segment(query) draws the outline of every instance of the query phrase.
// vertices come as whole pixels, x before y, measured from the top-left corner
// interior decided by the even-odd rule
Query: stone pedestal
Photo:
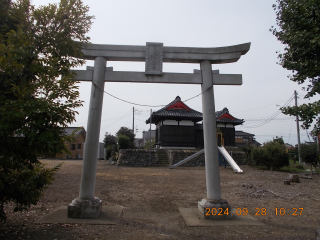
[[[231,207],[226,200],[221,199],[219,200],[210,200],[206,198],[205,198],[198,202],[198,209],[200,212],[204,217],[204,219],[210,219],[214,220],[221,219],[231,219],[233,218],[232,209]]]
[[[320,229],[316,229],[316,238],[314,239],[319,240],[320,240]]]
[[[87,200],[82,199],[78,198],[74,199],[70,205],[68,207],[68,218],[97,218],[99,215],[101,211],[102,207],[102,202],[99,198],[95,197],[94,198]]]

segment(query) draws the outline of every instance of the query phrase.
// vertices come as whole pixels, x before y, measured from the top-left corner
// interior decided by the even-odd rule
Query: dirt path
[[[110,166],[106,161],[99,161],[97,173],[96,196],[103,200],[103,205],[121,205],[125,207],[123,214],[116,225],[54,224],[37,224],[33,221],[61,206],[67,206],[79,193],[79,189],[82,161],[66,161],[56,175],[56,179],[52,185],[48,187],[42,200],[28,212],[18,213],[12,213],[13,205],[7,206],[8,220],[6,224],[0,223],[0,239],[7,239],[315,239],[315,229],[320,228],[320,176],[316,175],[311,181],[302,179],[300,184],[284,185],[283,180],[287,178],[289,173],[261,171],[243,165],[244,174],[235,174],[231,168],[220,168],[222,194],[222,198],[227,200],[233,208],[247,208],[249,213],[256,214],[261,208],[266,208],[266,215],[255,216],[266,226],[234,226],[212,227],[187,227],[178,209],[180,207],[197,208],[197,202],[205,196],[205,172],[204,167],[185,168],[181,167],[173,170],[166,168],[134,168]],[[62,161],[54,160],[42,160],[50,166],[54,166]],[[286,210],[284,216],[280,215],[280,207]],[[278,216],[275,215],[275,208],[278,208]],[[301,216],[299,207],[304,209]],[[296,212],[297,216],[292,215]]]

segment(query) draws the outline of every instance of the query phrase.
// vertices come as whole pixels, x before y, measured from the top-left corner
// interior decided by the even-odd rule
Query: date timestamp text
[[[269,214],[276,216],[283,216],[287,215],[296,216],[301,216],[304,208],[275,208],[271,210],[267,210],[266,208],[255,208],[255,212],[249,213],[249,212],[247,208],[237,208],[231,213],[227,207],[227,209],[219,208],[205,208],[205,213],[204,211],[205,216],[223,216],[227,215],[244,216],[250,215],[257,216],[265,216]]]

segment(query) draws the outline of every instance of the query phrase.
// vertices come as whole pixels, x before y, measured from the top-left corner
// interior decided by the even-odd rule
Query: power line
[[[107,121],[117,119],[124,117],[124,116],[115,118],[107,119],[101,120],[103,121]],[[125,116],[130,116],[132,114],[130,113],[131,114],[127,115]]]
[[[106,127],[101,130],[102,131],[117,123],[120,121],[118,120],[119,118],[124,119],[124,118],[129,116],[132,114],[128,115],[127,116],[128,112],[127,111],[127,113],[122,116],[123,117],[116,118],[116,122],[115,120],[114,122],[110,124]],[[130,111],[131,113],[131,110]]]
[[[264,121],[258,124],[250,126],[242,126],[245,128],[255,128],[260,127],[268,123],[277,117],[281,112],[279,109],[277,112],[270,117]],[[284,107],[288,106],[289,103],[294,99],[294,95],[292,95],[282,107]]]
[[[234,113],[245,112],[249,111],[263,108],[274,105],[275,104],[280,103],[278,102],[271,104],[260,107],[255,108],[246,110],[233,112]]]
[[[145,122],[145,120],[143,120],[135,118],[135,120],[136,120],[140,121]]]
[[[103,92],[116,99],[133,105],[148,107],[162,107],[167,105],[168,104],[164,105],[152,105],[140,104],[128,101],[115,96],[107,92],[103,89],[99,87],[93,82],[91,83],[96,86],[99,89],[103,91]],[[184,102],[186,102],[192,99],[201,95],[205,92],[210,90],[212,87],[212,86],[210,87],[204,91],[197,95],[188,99],[183,101]]]
[[[287,117],[283,118],[275,118],[274,120],[284,121],[287,120],[292,120],[295,118],[291,117]],[[264,121],[268,119],[247,119],[245,120],[246,122],[251,121]]]
[[[204,91],[197,95],[188,99],[183,101],[184,102],[186,102],[195,98],[201,95],[205,92],[209,91],[213,86],[210,87]]]
[[[115,96],[107,92],[103,89],[99,87],[93,82],[92,82],[94,85],[105,93],[114,98],[121,101],[134,105],[148,107],[162,107],[167,105],[152,105],[140,104],[128,101]],[[267,119],[264,120],[264,122],[251,126],[244,126],[242,127],[251,128],[256,128],[262,126],[275,119],[275,118],[282,112],[278,110],[276,113]],[[205,92],[209,91],[214,86],[210,86],[209,88],[197,95],[188,99],[187,99],[182,102],[186,102],[195,98],[201,95]],[[264,106],[257,108],[251,109],[249,110],[239,111],[237,112],[242,112],[249,111],[266,107],[274,104],[269,104],[271,105]],[[284,107],[286,107],[293,99],[293,94],[289,99],[283,106]],[[236,111],[235,113],[237,113]],[[119,118],[121,118],[120,116]],[[142,121],[141,119],[140,121]]]
[[[158,105],[154,106],[142,104],[139,104],[127,101],[117,97],[107,92],[103,89],[99,87],[93,82],[91,83],[94,85],[105,93],[114,98],[119,100],[130,104],[139,106],[152,107],[161,107],[166,105]]]

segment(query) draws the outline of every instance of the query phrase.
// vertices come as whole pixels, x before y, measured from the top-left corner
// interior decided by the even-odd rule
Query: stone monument
[[[115,150],[116,146],[114,145],[112,146],[111,157],[111,163],[115,161],[116,161],[116,148]]]

